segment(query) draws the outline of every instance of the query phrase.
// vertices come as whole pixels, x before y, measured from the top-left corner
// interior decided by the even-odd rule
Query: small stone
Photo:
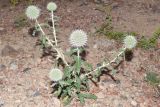
[[[98,49],[96,48],[98,47],[96,43],[93,47],[94,49]]]
[[[39,91],[37,90],[35,91],[34,91],[32,96],[35,97],[41,95]]]
[[[0,31],[4,31],[4,28],[2,27],[0,27]]]
[[[24,69],[23,72],[25,72],[25,73],[30,71],[31,69],[32,68],[28,68],[28,67]]]
[[[138,104],[137,103],[135,100],[132,100],[131,103],[132,106],[137,107]]]
[[[6,66],[2,64],[0,64],[0,71],[2,71],[6,69]]]
[[[0,34],[5,34],[6,31],[7,30],[2,27],[0,27]]]
[[[0,100],[0,107],[3,107],[5,103],[3,100]]]
[[[11,70],[15,70],[14,71],[18,69],[18,65],[16,61],[12,61],[10,64],[10,65],[9,69]]]
[[[113,84],[110,84],[109,87],[111,88],[113,88],[117,85]]]

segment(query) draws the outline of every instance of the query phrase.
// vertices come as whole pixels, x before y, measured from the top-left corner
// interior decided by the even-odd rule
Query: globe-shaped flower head
[[[40,9],[37,7],[33,5],[29,6],[26,10],[26,14],[28,18],[32,20],[36,20],[40,15]]]
[[[87,35],[84,31],[80,30],[76,30],[72,32],[69,39],[70,43],[73,47],[82,47],[86,45],[87,41]]]
[[[131,49],[135,47],[137,43],[137,41],[135,37],[131,35],[129,35],[125,37],[124,40],[124,45],[127,49]]]
[[[51,3],[48,3],[47,8],[49,11],[55,11],[57,9],[57,5],[53,2],[49,2]]]
[[[63,72],[59,69],[55,68],[51,70],[49,74],[49,78],[53,81],[58,81],[62,79],[63,77]]]

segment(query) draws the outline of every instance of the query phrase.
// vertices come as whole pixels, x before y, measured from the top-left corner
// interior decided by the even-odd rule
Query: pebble
[[[112,88],[116,87],[116,85],[114,84],[110,84],[109,87]]]
[[[38,89],[33,89],[35,90],[29,89],[25,92],[27,92],[26,96],[29,97],[36,97],[41,95],[40,90]]]
[[[25,73],[30,71],[31,69],[32,68],[28,68],[28,67],[24,69],[23,72]]]
[[[14,71],[18,69],[18,65],[16,61],[12,61],[10,64],[10,65],[9,69],[11,70],[15,70]]]
[[[4,28],[2,27],[0,27],[0,31],[4,31]]]
[[[0,34],[5,34],[6,30],[5,28],[1,27],[0,28]]]
[[[35,97],[41,95],[39,91],[37,90],[35,91],[34,91],[32,96]]]
[[[131,100],[131,105],[135,107],[137,107],[138,104],[137,103],[135,100]]]
[[[5,103],[3,100],[0,100],[0,107],[3,107]]]
[[[98,47],[96,43],[93,47],[94,49],[98,49],[96,48]]]
[[[2,64],[0,64],[0,71],[2,71],[6,69],[6,66]]]

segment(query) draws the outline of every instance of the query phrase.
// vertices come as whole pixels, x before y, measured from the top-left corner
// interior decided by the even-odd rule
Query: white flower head
[[[36,20],[40,15],[40,9],[37,7],[33,5],[29,6],[28,7],[26,10],[26,14],[28,18],[32,20]]]
[[[63,77],[63,72],[59,69],[55,68],[51,70],[49,74],[49,78],[53,81],[58,81],[62,79]]]
[[[51,3],[48,3],[47,8],[49,11],[55,11],[57,9],[57,5],[53,2],[49,2]]]
[[[70,44],[74,47],[82,47],[86,45],[87,41],[87,34],[82,30],[74,30],[71,34],[69,40]]]
[[[131,35],[127,35],[124,39],[124,45],[127,49],[131,49],[135,47],[137,43],[137,41],[135,37]]]

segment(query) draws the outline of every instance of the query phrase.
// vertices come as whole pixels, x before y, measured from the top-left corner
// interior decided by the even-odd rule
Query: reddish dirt
[[[19,28],[14,28],[14,21],[17,16],[24,13],[27,5],[21,4],[15,7],[9,5],[9,4],[2,1],[0,3],[0,28],[4,28],[0,30],[0,53],[6,45],[12,46],[16,52],[11,52],[5,55],[0,55],[0,64],[5,66],[0,72],[0,107],[56,107],[61,107],[62,105],[59,100],[54,97],[51,93],[49,82],[48,74],[53,64],[46,58],[41,59],[41,48],[35,45],[38,37],[32,37],[28,34],[28,30],[34,23],[27,27]],[[118,69],[120,71],[114,77],[120,81],[120,84],[115,83],[109,76],[102,76],[101,80],[98,88],[91,84],[91,91],[98,96],[98,100],[87,100],[84,106],[77,101],[72,101],[71,107],[142,107],[160,107],[160,101],[152,87],[146,83],[144,79],[147,72],[152,71],[160,74],[160,50],[151,50],[145,51],[142,49],[136,48],[134,51],[134,57],[132,61],[123,63]],[[96,10],[97,6],[102,6],[102,5],[90,1],[86,4],[79,0],[78,1],[74,0],[70,1],[64,0],[56,0],[58,7],[58,9],[55,14],[60,17],[58,38],[63,41],[60,44],[65,51],[70,47],[68,42],[68,38],[73,29],[82,29],[88,33],[89,37],[88,48],[89,53],[87,56],[87,61],[95,65],[106,57],[112,59],[122,45],[112,40],[108,40],[105,36],[93,34],[95,27],[98,28],[102,25],[105,19],[106,13]],[[139,36],[143,36],[150,37],[155,30],[159,27],[160,18],[160,9],[159,7],[160,1],[156,0],[108,0],[108,4],[113,8],[111,12],[113,19],[113,25],[115,30],[120,31],[132,31],[137,32]],[[43,23],[49,15],[45,7],[49,0],[42,0],[35,3],[43,10],[39,21]]]

